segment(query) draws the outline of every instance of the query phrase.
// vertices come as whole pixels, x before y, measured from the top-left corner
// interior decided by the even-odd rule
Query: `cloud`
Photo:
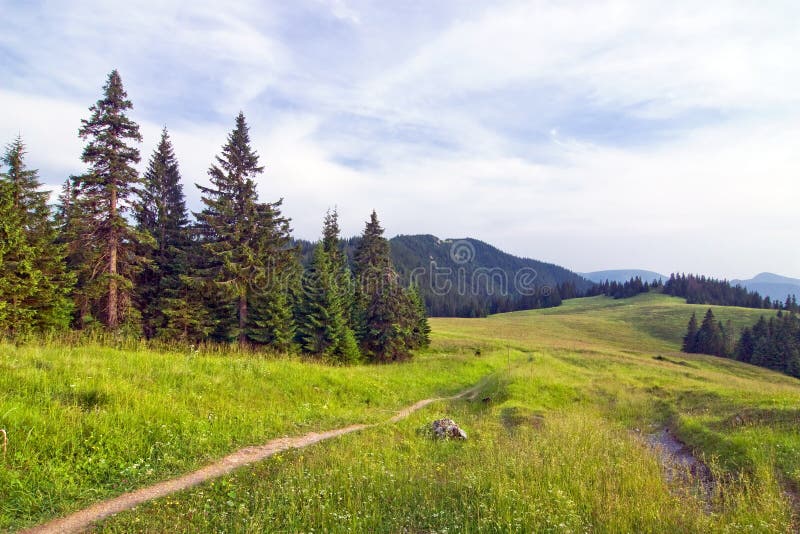
[[[357,25],[361,23],[361,19],[357,11],[349,6],[344,0],[318,0],[319,3],[328,8],[335,17],[346,22]]]
[[[740,2],[669,3],[655,2],[567,2],[526,2],[498,5],[452,24],[417,53],[392,69],[375,83],[373,91],[388,98],[418,102],[427,98],[440,103],[464,94],[500,91],[516,85],[545,84],[573,94],[585,94],[601,105],[632,107],[635,113],[658,116],[673,114],[692,108],[756,108],[798,102],[797,92],[787,91],[786,83],[796,88],[800,81],[800,66],[790,60],[800,41],[794,22],[800,14],[800,6],[784,2],[782,9],[766,10],[762,6]]]
[[[164,123],[171,131],[191,208],[200,208],[194,182],[206,182],[206,170],[232,127],[235,113],[244,109],[265,168],[258,190],[266,201],[282,197],[298,237],[316,238],[325,208],[338,205],[345,234],[359,233],[370,210],[376,207],[390,234],[426,232],[446,237],[477,236],[520,255],[539,257],[583,271],[609,267],[643,267],[745,277],[765,269],[800,276],[800,256],[795,252],[793,230],[799,226],[798,203],[800,65],[793,59],[800,42],[796,26],[800,10],[797,3],[705,2],[503,2],[480,6],[459,2],[377,4],[355,0],[313,0],[288,4],[245,1],[222,11],[211,2],[173,2],[108,5],[98,2],[6,6],[0,51],[8,61],[0,87],[0,136],[8,140],[21,131],[29,145],[31,161],[52,185],[82,169],[77,129],[111,68],[120,68],[145,138],[142,151],[144,165]]]

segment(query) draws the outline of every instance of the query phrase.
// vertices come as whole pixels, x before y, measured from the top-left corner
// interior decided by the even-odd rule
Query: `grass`
[[[800,382],[766,370],[722,359],[677,352],[679,341],[692,310],[704,313],[706,306],[689,306],[674,298],[648,294],[619,302],[603,297],[568,301],[560,308],[499,315],[481,319],[433,319],[434,346],[413,363],[399,366],[334,368],[293,360],[261,360],[100,349],[11,348],[0,364],[16,373],[9,381],[4,367],[0,386],[13,394],[0,400],[0,427],[8,428],[11,483],[0,479],[0,488],[12,488],[11,500],[0,499],[1,528],[16,528],[188,468],[242,445],[270,437],[356,422],[385,420],[389,410],[430,395],[453,392],[493,372],[475,398],[434,404],[399,424],[387,424],[272,458],[217,480],[105,520],[97,529],[110,532],[153,531],[253,532],[272,531],[475,532],[479,531],[594,532],[789,532],[799,526],[786,491],[800,485],[800,434],[797,430]],[[713,468],[717,482],[710,496],[690,477],[667,481],[658,456],[642,437],[667,425]],[[440,416],[454,417],[470,435],[466,442],[433,442],[417,429]],[[753,323],[763,311],[714,307],[715,315],[740,325]],[[37,429],[23,441],[18,430],[28,424]],[[69,444],[60,455],[46,452],[59,443]],[[114,457],[113,468],[99,468],[104,457]]]
[[[505,362],[500,357],[475,359],[471,354],[430,354],[405,366],[335,367],[290,358],[262,359],[244,355],[230,356],[152,352],[145,349],[119,350],[99,346],[63,347],[56,345],[42,347],[1,345],[0,354],[0,427],[8,431],[8,453],[0,461],[0,529],[18,528],[72,511],[95,501],[195,468],[242,446],[264,442],[270,438],[336,427],[356,422],[376,422],[386,419],[397,409],[425,397],[453,393],[476,382]]]

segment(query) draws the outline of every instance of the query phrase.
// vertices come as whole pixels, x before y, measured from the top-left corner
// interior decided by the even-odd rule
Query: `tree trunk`
[[[238,341],[241,347],[247,344],[246,332],[245,330],[247,322],[247,297],[245,292],[241,293],[239,299],[239,326]]]
[[[112,225],[109,236],[109,273],[110,275],[108,293],[108,314],[107,316],[108,328],[113,330],[117,328],[119,323],[118,314],[118,287],[116,275],[118,271],[117,266],[118,243],[115,226],[117,213],[117,195],[116,191],[113,187],[111,192],[110,213],[110,217]]]

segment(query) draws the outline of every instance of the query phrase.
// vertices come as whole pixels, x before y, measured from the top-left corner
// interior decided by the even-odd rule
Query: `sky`
[[[505,2],[431,1],[367,2],[344,0],[244,1],[225,4],[206,1],[0,1],[0,143],[21,135],[28,146],[28,162],[54,191],[70,175],[84,170],[78,129],[112,69],[118,69],[134,108],[129,115],[142,126],[142,171],[165,125],[172,136],[190,209],[201,207],[196,183],[207,183],[207,171],[242,110],[266,172],[257,179],[261,200],[283,200],[296,237],[317,239],[326,209],[337,207],[344,235],[357,235],[374,208],[389,235],[426,233],[445,238],[475,237],[516,255],[549,261],[580,272],[618,268],[641,268],[663,272],[693,272],[728,278],[748,278],[763,270],[800,278],[800,60],[799,1],[545,1]]]

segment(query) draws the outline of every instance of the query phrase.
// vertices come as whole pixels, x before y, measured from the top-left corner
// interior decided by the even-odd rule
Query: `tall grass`
[[[423,397],[451,394],[474,383],[500,365],[500,358],[476,358],[471,355],[428,355],[403,366],[335,367],[288,357],[266,359],[237,354],[213,355],[195,352],[159,352],[144,348],[114,348],[98,345],[74,345],[17,346],[0,344],[0,427],[8,431],[9,446],[0,471],[0,528],[14,528],[59,515],[103,498],[192,469],[241,446],[263,442],[271,438],[325,429],[357,422],[376,422],[389,417],[394,411]]]
[[[399,424],[379,427],[269,459],[253,467],[108,520],[100,528],[109,531],[384,531],[689,532],[722,531],[786,532],[798,528],[787,492],[800,482],[800,433],[796,432],[800,381],[762,369],[714,357],[680,354],[677,342],[694,307],[661,295],[645,295],[621,302],[601,297],[569,301],[560,308],[500,315],[482,319],[433,319],[433,347],[410,364],[372,367],[334,367],[287,357],[273,358],[137,348],[113,349],[96,346],[1,347],[0,388],[11,394],[0,399],[0,427],[9,429],[9,451],[0,480],[0,528],[17,528],[128,489],[190,469],[237,447],[278,436],[360,422],[385,421],[394,409],[425,397],[452,393],[489,375],[480,392],[466,400],[435,404]],[[642,437],[667,426],[714,469],[717,483],[709,494],[689,477],[666,478],[660,456]],[[470,434],[466,443],[431,441],[416,429],[443,415],[454,417]],[[715,315],[748,325],[763,311],[715,307]]]
[[[461,404],[448,407],[433,407],[396,426],[385,426],[306,450],[291,452],[202,487],[154,502],[105,522],[100,532],[163,532],[175,527],[192,532],[575,532],[715,532],[742,530],[784,532],[790,529],[790,513],[777,486],[768,479],[747,478],[730,482],[707,503],[696,487],[666,484],[658,458],[624,429],[589,411],[556,411],[541,419],[519,419],[511,426],[493,411]],[[443,414],[455,417],[470,434],[467,442],[435,442],[416,429]]]

